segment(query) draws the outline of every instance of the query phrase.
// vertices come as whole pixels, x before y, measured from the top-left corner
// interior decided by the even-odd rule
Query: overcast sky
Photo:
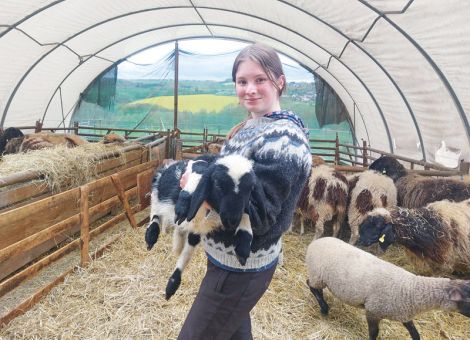
[[[219,39],[194,39],[179,41],[179,49],[196,54],[189,56],[180,54],[179,78],[183,80],[213,80],[220,81],[231,78],[231,68],[238,51],[242,49],[246,44],[241,42]],[[118,77],[121,79],[160,79],[166,76],[167,79],[173,79],[173,71],[168,69],[168,65],[163,60],[174,48],[174,43],[169,43],[153,48],[144,51],[129,58],[129,62],[124,62],[119,65],[119,69]],[[290,58],[281,55],[281,60],[284,65],[284,71],[288,81],[304,81],[313,82],[313,76]]]

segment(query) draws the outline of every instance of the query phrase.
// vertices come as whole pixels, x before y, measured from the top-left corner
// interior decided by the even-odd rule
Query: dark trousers
[[[221,340],[235,339],[239,340],[252,339],[250,312],[267,289],[272,279],[276,266],[261,272],[232,272],[220,268],[208,261],[207,271],[194,302],[185,321],[178,338],[180,340],[214,339]]]

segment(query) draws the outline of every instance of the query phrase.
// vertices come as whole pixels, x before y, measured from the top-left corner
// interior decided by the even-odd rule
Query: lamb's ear
[[[390,223],[386,223],[380,235],[379,240],[379,244],[381,248],[381,249],[385,251],[391,244],[395,242],[395,237],[392,224]]]
[[[191,201],[189,209],[187,215],[187,221],[191,221],[194,217],[201,206],[208,196],[211,188],[211,176],[215,168],[214,164],[207,168],[202,177],[191,196]]]

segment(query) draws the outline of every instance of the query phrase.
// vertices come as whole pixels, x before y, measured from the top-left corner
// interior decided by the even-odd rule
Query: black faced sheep
[[[416,174],[408,173],[402,164],[398,162],[395,158],[388,156],[382,156],[371,164],[369,168],[380,172],[392,178],[397,188],[397,205],[407,208],[417,208],[422,207],[431,202],[438,201],[446,199],[458,202],[470,198],[470,184],[455,179],[439,178],[430,178]]]
[[[248,215],[244,212],[254,184],[254,174],[252,170],[252,162],[241,156],[233,155],[220,157],[205,155],[193,161],[180,161],[156,172],[152,186],[151,222],[147,229],[145,237],[149,250],[157,241],[160,230],[160,225],[172,224],[176,227],[173,236],[173,244],[175,252],[179,255],[176,268],[168,283],[165,297],[169,299],[176,291],[180,285],[182,272],[188,262],[195,247],[200,242],[200,234],[206,234],[222,225],[226,228],[236,229],[235,236],[237,245],[234,250],[241,264],[245,263],[249,255],[252,236],[251,226]],[[184,172],[187,177],[187,184],[180,190],[180,180]],[[208,206],[202,205],[207,200]]]
[[[375,208],[382,207],[384,208],[396,206],[396,187],[391,179],[377,172],[371,170],[367,170],[360,174],[348,177],[349,187],[348,216],[348,220],[351,231],[350,243],[355,244],[359,235],[359,227],[367,216],[367,213]]]
[[[378,242],[383,250],[387,249],[389,245],[395,242],[402,245],[410,251],[417,259],[426,262],[432,269],[449,272],[456,271],[470,272],[470,200],[460,202],[440,201],[431,203],[422,208],[410,209],[396,207],[389,210],[379,209],[372,211],[362,224],[360,230],[360,245],[368,246]]]
[[[326,237],[313,241],[308,247],[306,257],[308,276],[308,286],[319,304],[322,314],[328,314],[329,307],[323,296],[323,289],[327,287],[336,298],[349,305],[365,309],[369,333],[369,339],[376,339],[379,332],[379,324],[382,319],[388,319],[402,322],[414,340],[420,339],[419,334],[412,321],[415,315],[430,310],[439,308],[450,311],[456,311],[470,318],[470,281],[456,280],[418,276],[388,262],[382,260],[369,253],[355,247],[335,238]]]
[[[19,129],[12,127],[10,127],[6,129],[0,134],[0,154],[1,156],[4,152],[6,147],[9,141],[14,138],[22,137],[25,135]]]

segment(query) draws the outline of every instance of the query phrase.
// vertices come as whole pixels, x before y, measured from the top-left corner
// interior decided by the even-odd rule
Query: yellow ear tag
[[[379,238],[379,242],[382,243],[385,241],[385,234],[384,234]]]

